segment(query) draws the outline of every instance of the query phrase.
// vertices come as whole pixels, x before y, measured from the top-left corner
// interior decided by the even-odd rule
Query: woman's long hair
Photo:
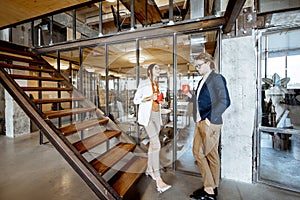
[[[156,64],[154,63],[153,63],[149,65],[147,69],[147,76],[151,79],[149,80],[154,81],[153,78],[153,69]]]

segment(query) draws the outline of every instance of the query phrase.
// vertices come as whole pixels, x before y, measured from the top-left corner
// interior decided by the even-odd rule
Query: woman
[[[165,184],[160,175],[159,166],[159,156],[161,145],[160,146],[159,134],[162,123],[161,115],[160,110],[161,104],[160,106],[161,101],[158,101],[158,96],[160,93],[158,86],[158,78],[160,73],[160,69],[158,65],[154,64],[150,64],[148,67],[147,72],[148,79],[142,81],[139,85],[136,93],[134,99],[134,104],[139,104],[138,119],[138,123],[144,126],[149,138],[150,142],[148,152],[148,166],[146,171],[146,175],[151,177],[152,179],[156,181],[157,189],[160,193],[167,190],[172,186]]]

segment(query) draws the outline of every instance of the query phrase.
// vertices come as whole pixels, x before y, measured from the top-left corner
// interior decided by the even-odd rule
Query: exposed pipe
[[[135,19],[134,10],[135,9],[134,0],[131,0],[130,10],[131,12],[131,23],[130,27],[131,25],[131,30],[133,30],[135,25],[135,21],[134,23]]]
[[[72,26],[73,34],[73,40],[76,40],[76,30],[77,32],[76,27],[76,9],[73,9],[73,14],[72,12],[73,16],[73,28]]]
[[[53,16],[51,16],[50,25],[49,26],[50,36],[50,40],[49,45],[52,45],[53,43]]]
[[[173,35],[173,128],[174,126],[173,131],[174,129],[173,136],[174,140],[173,141],[173,161],[177,160],[177,141],[176,137],[177,133],[177,94],[176,96],[177,90],[177,51],[177,35],[175,32]],[[176,162],[172,162],[172,167],[174,171],[176,168]]]
[[[172,25],[174,24],[174,20],[173,17],[174,19],[173,12],[173,0],[169,0],[169,23],[167,24]]]
[[[102,0],[100,0],[99,3],[99,26],[98,24],[99,28],[99,32],[98,36],[102,36],[103,34],[103,29],[102,25],[103,21],[102,14]]]
[[[40,48],[41,44],[42,32],[42,28],[39,26],[38,27],[38,34],[37,37],[38,35],[37,39],[38,45]]]

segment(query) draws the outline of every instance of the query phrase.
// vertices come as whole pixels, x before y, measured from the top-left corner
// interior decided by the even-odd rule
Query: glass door
[[[262,36],[260,48],[261,52],[261,74],[260,76],[261,84],[259,96],[260,101],[259,112],[258,147],[257,154],[258,158],[258,180],[264,182],[291,190],[300,190],[300,134],[300,79],[299,75],[300,71],[299,65],[300,59],[300,45],[299,38],[300,30],[285,30],[283,31],[266,34]]]

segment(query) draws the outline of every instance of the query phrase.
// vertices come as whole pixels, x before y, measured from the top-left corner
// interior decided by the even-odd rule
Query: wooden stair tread
[[[63,135],[67,136],[82,130],[84,130],[91,127],[101,124],[105,124],[110,120],[107,118],[103,118],[105,119],[94,119],[86,120],[65,126],[59,128]]]
[[[126,193],[138,179],[145,171],[147,166],[147,158],[143,157],[139,157],[135,156],[119,171],[116,174],[110,181],[109,179],[109,183],[122,198]]]
[[[45,61],[42,60],[32,59],[21,57],[10,55],[0,53],[0,60],[10,60],[23,62],[27,63],[38,64],[44,65],[46,64]]]
[[[25,56],[29,56],[29,57],[33,56],[37,56],[35,54],[29,51],[26,51],[25,48],[21,50],[19,49],[17,50],[16,48],[12,47],[10,48],[6,47],[4,47],[8,44],[4,44],[6,45],[4,46],[0,45],[0,51],[7,52],[15,54],[19,54]]]
[[[0,63],[0,66],[7,68],[21,70],[35,71],[40,72],[52,73],[56,71],[53,69],[49,69],[41,68],[34,66],[28,66],[16,65],[12,64]]]
[[[101,175],[113,168],[115,164],[126,164],[121,170],[117,172],[110,181],[112,186],[116,191],[122,197],[137,180],[145,170],[147,165],[147,159],[134,156],[131,152],[136,148],[136,144],[126,143],[120,143],[93,160],[90,163],[97,171]],[[44,74],[46,76],[38,76],[37,73],[29,76],[30,71],[42,73],[50,73],[50,75],[56,73],[55,68],[51,69],[46,61],[40,58],[32,52],[24,48],[24,52],[17,48],[15,49],[9,49],[5,46],[0,46],[0,61],[7,61],[11,63],[11,61],[18,61],[25,64],[14,65],[14,64],[0,63],[0,67],[1,67],[8,72],[11,78],[16,79],[42,81],[63,81],[66,79],[59,77],[54,77]],[[119,130],[107,130],[105,131],[86,138],[73,144],[73,145],[80,153],[84,153],[101,144],[104,146],[105,142],[115,137],[119,137],[122,132]],[[71,134],[97,126],[100,124],[105,124],[109,122],[109,118],[104,118],[102,119],[87,120],[59,128],[63,135],[67,136]],[[55,118],[59,118],[76,114],[91,112],[96,111],[96,106],[91,108],[79,108],[59,110],[44,112],[47,120]],[[67,98],[41,99],[31,99],[33,103],[38,104],[55,103],[79,101],[84,101],[85,98],[76,97],[72,98],[71,95]],[[25,91],[73,91],[73,88],[61,87],[26,87],[18,86]],[[74,148],[69,149],[69,147],[64,150],[66,154],[71,154],[77,152],[71,152]],[[79,159],[77,165],[80,161],[83,164],[88,164],[83,160]],[[31,66],[25,66],[27,62]],[[130,157],[129,156],[134,158],[130,159],[126,157]],[[23,70],[27,70],[23,74]],[[67,140],[70,138],[63,138]],[[17,72],[14,70],[20,70]],[[109,185],[105,183],[107,187]]]
[[[66,88],[50,87],[20,87],[25,91],[71,91],[74,89],[72,88]]]
[[[84,113],[87,112],[94,111],[97,109],[95,108],[75,108],[73,109],[67,109],[63,110],[53,111],[44,112],[45,115],[50,119],[62,117],[71,115],[76,114]]]
[[[86,99],[84,98],[79,97],[77,98],[62,98],[46,99],[35,99],[31,100],[34,102],[32,103],[39,104],[55,103],[67,102],[78,101],[82,101]]]
[[[10,76],[15,79],[19,79],[34,80],[49,81],[63,81],[64,79],[65,78],[53,77],[47,77],[35,76],[25,75],[15,74],[11,74]]]
[[[81,154],[86,152],[90,149],[91,149],[100,144],[114,137],[116,137],[120,135],[121,133],[121,131],[117,130],[106,130],[106,131],[96,134],[85,139],[81,141],[79,141],[73,144],[73,145]]]
[[[115,164],[129,152],[133,151],[136,146],[136,144],[125,143],[121,143],[119,144],[108,151],[102,155],[95,159],[90,162],[90,163],[94,168],[101,176],[106,172]]]
[[[27,71],[32,71],[42,73],[56,73],[56,69],[48,69],[48,66],[47,62],[40,59],[32,53],[28,52],[19,55],[12,55],[18,53],[19,49],[13,50],[9,51],[6,51],[12,54],[7,54],[0,52],[0,60],[9,61],[19,61],[24,63],[24,65],[28,62],[30,66],[17,65],[12,64],[0,63],[0,67],[10,73],[15,72],[15,70],[28,70],[25,72],[19,71],[19,73],[9,74],[10,77],[14,79],[36,80],[43,81],[64,81],[64,78],[50,77],[46,74],[45,77],[29,75]],[[126,158],[130,156],[133,157],[131,153],[136,148],[136,144],[120,143],[89,163],[102,175],[110,169],[116,164],[124,164],[129,171],[144,171],[147,163],[145,158],[134,159],[134,160]],[[82,169],[83,179],[88,178],[93,185],[94,181],[93,174],[89,174],[88,168],[85,171],[84,167],[92,167],[83,159],[77,159],[78,156],[74,155],[79,153],[74,149],[77,149],[81,154],[101,144],[105,147],[105,142],[115,137],[119,137],[122,132],[119,130],[106,130],[106,131],[93,135],[73,144],[74,148],[71,148],[67,145],[61,148],[64,151],[58,151],[62,154],[66,154],[72,162],[69,163],[80,173]],[[101,119],[87,120],[59,128],[64,136],[102,124],[105,124],[109,122],[109,118],[105,118]],[[44,112],[46,119],[43,119],[51,123],[50,119],[64,117],[82,113],[93,112],[97,110],[96,106],[91,108],[79,108],[59,110]],[[138,178],[137,174],[133,173],[125,175],[119,172],[117,172],[120,181],[113,182],[113,188],[116,188],[116,191],[122,195],[125,194],[128,189]],[[31,99],[32,102],[36,104],[68,102],[85,100],[85,98],[76,97],[72,98],[71,95],[66,98],[42,99]],[[56,87],[23,87],[15,85],[15,86],[25,91],[72,91],[74,88]],[[113,192],[113,196],[117,196],[117,195],[110,186],[102,181],[98,184],[102,184]],[[129,183],[123,184],[123,177],[128,178]],[[55,145],[61,145],[60,140]],[[72,138],[59,138],[62,139],[68,140]],[[5,49],[0,46],[0,51]],[[36,116],[30,116],[37,120]],[[55,135],[50,135],[50,137],[55,137]]]

